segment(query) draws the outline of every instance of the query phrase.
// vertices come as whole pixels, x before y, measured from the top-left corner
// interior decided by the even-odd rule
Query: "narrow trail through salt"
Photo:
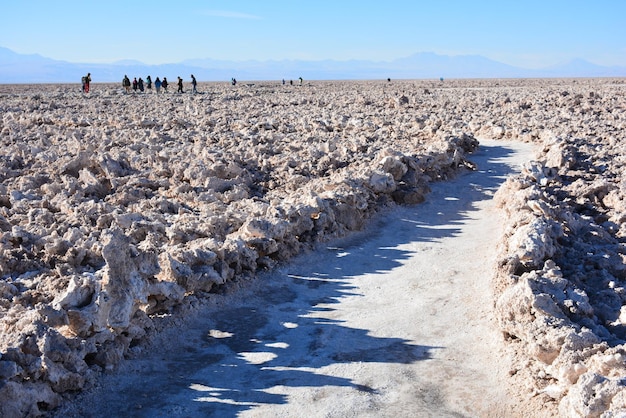
[[[79,416],[192,417],[405,417],[426,416],[449,417],[491,417],[515,415],[507,393],[507,367],[501,355],[501,338],[493,318],[491,288],[496,245],[502,232],[501,213],[494,206],[492,196],[508,175],[518,170],[521,163],[532,158],[531,144],[481,140],[481,147],[471,158],[479,169],[450,181],[435,183],[424,204],[394,209],[375,219],[367,230],[301,257],[271,273],[263,275],[235,294],[220,296],[187,322],[162,334],[161,350],[154,350],[150,355],[124,363],[120,371],[106,376],[97,389],[80,397],[73,410]]]

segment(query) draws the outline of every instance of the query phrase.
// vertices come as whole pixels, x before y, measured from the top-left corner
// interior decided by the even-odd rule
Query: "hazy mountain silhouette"
[[[565,63],[555,66],[548,67],[543,70],[546,74],[563,74],[562,77],[579,77],[583,74],[593,74],[594,77],[621,77],[626,76],[626,68],[624,67],[612,66],[608,67],[597,65],[581,59],[575,59]]]
[[[545,77],[626,77],[626,67],[608,67],[596,65],[580,59],[576,59],[562,65],[539,69],[527,69],[511,66],[478,55],[466,55],[450,56],[424,52],[391,61],[348,60],[344,61],[332,60],[310,61],[295,60],[241,61],[229,61],[209,59],[191,59],[178,63],[158,65],[149,65],[133,60],[124,60],[109,64],[74,63],[47,58],[38,54],[19,54],[0,46],[0,83],[79,83],[82,76],[88,72],[92,74],[93,82],[120,82],[125,74],[131,77],[168,77],[174,80],[178,75],[186,79],[193,73],[199,81],[227,81],[234,77],[240,80],[295,80],[302,76],[305,80],[324,79],[382,79],[475,78],[522,78]]]

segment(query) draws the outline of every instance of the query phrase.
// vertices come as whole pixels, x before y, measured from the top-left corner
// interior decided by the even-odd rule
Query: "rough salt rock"
[[[396,183],[392,174],[388,173],[375,171],[371,175],[369,179],[368,185],[374,192],[379,193],[392,193],[396,188]]]
[[[50,410],[60,405],[61,397],[51,389],[49,385],[41,383],[18,383],[13,381],[3,382],[3,384],[0,388],[0,416],[7,417],[22,417],[41,416],[40,408],[46,410]]]
[[[542,186],[546,186],[557,177],[557,170],[551,167],[547,167],[543,164],[538,161],[532,161],[522,165],[522,173],[533,181]]]
[[[182,299],[184,292],[182,287],[169,283],[156,282],[149,279],[156,275],[160,270],[156,255],[152,253],[138,253],[130,246],[129,239],[118,230],[111,230],[106,237],[106,241],[102,251],[106,264],[102,281],[102,290],[93,306],[98,306],[99,315],[105,319],[108,327],[125,329],[130,325],[130,321],[141,306],[147,304],[149,298],[158,297],[171,300],[174,304]]]
[[[107,325],[114,328],[124,328],[128,326],[138,302],[147,302],[147,300],[140,300],[146,297],[146,284],[138,273],[136,266],[130,258],[131,250],[129,240],[119,231],[113,230],[108,235],[101,253],[106,263],[105,271],[102,282],[102,290],[108,299],[108,310]]]
[[[497,139],[504,137],[506,130],[503,126],[494,126],[493,128],[492,126],[491,132],[492,136]]]
[[[540,218],[536,218],[528,224],[518,227],[509,239],[509,247],[513,255],[524,265],[528,267],[538,267],[543,265],[544,261],[552,257],[556,250],[556,241],[562,234],[560,226],[553,221]]]
[[[544,147],[547,151],[544,157],[544,163],[546,167],[552,167],[558,171],[565,172],[576,164],[575,151],[573,146],[567,143],[560,138],[554,138],[552,139],[547,139],[544,143]]]
[[[426,199],[426,194],[428,193],[428,189],[426,189],[419,187],[411,187],[395,190],[392,194],[393,199],[400,204],[407,205],[412,205],[424,202]]]
[[[620,394],[623,398],[626,388],[620,380],[608,379],[600,375],[593,373],[586,373],[581,376],[577,384],[572,386],[566,395],[559,404],[559,413],[563,416],[572,417],[576,416],[597,418],[603,416],[606,410],[611,406],[612,400]],[[624,408],[624,404],[615,406]]]
[[[91,303],[94,295],[100,286],[93,274],[86,273],[80,276],[73,276],[70,280],[66,290],[55,298],[52,303],[53,308],[58,310],[72,308],[81,308]]]
[[[391,156],[387,156],[382,159],[379,164],[381,166],[382,170],[392,175],[395,181],[399,181],[408,171],[408,167],[399,159]]]
[[[224,283],[224,278],[216,271],[212,265],[214,261],[211,256],[211,264],[205,263],[198,259],[190,263],[185,263],[176,259],[169,254],[163,253],[160,258],[161,272],[156,276],[160,281],[167,282],[173,282],[186,292],[203,291],[210,291],[213,286]],[[164,293],[165,296],[172,297],[172,295],[164,292],[156,292],[152,291],[151,293]],[[182,300],[182,293],[178,295]],[[151,312],[155,309],[151,307]]]
[[[240,229],[244,236],[251,238],[271,238],[284,236],[285,230],[284,225],[273,225],[270,221],[262,219],[250,219],[245,222]]]

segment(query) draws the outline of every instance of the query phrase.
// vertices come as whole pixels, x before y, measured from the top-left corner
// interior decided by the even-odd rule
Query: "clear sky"
[[[35,53],[54,59],[85,63],[110,63],[120,60],[137,60],[149,64],[175,63],[191,58],[208,58],[239,61],[295,59],[316,60],[332,59],[339,60],[362,59],[386,62],[422,51],[450,55],[480,55],[512,65],[528,68],[538,68],[566,62],[574,58],[581,58],[597,64],[626,66],[626,0],[485,0],[388,0],[384,1],[350,0],[181,0],[159,1],[77,0],[3,0],[0,29],[0,46],[25,54]]]

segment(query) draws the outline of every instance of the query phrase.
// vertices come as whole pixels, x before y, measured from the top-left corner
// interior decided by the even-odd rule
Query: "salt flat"
[[[69,85],[0,86],[1,124],[0,183],[0,411],[6,416],[37,416],[69,403],[73,393],[96,386],[104,373],[151,356],[150,342],[195,309],[237,289],[244,293],[262,275],[285,267],[290,260],[340,238],[350,239],[382,214],[399,206],[430,208],[431,189],[477,168],[473,161],[480,139],[533,143],[538,155],[515,176],[510,176],[494,196],[503,232],[489,243],[497,246],[489,280],[490,297],[482,286],[470,297],[493,306],[492,330],[502,345],[508,385],[518,389],[517,410],[540,416],[596,416],[623,411],[624,331],[624,201],[624,81],[620,79],[496,80],[313,82],[288,87],[272,82],[241,83],[237,86],[202,82],[199,94],[124,94],[120,86],[95,83],[88,96]],[[396,339],[391,346],[417,366],[431,364],[445,350],[403,331],[372,337]],[[282,361],[283,341],[276,340],[268,351],[240,350],[239,364],[256,365]],[[376,257],[349,288],[372,289],[377,268],[392,270],[384,257]],[[454,388],[441,388],[445,400],[445,413],[474,413],[453,396]],[[471,265],[451,270],[437,260],[430,267],[455,279],[471,274]],[[365,401],[382,401],[370,384],[355,384]],[[339,297],[365,315],[364,296]],[[357,360],[357,352],[339,350],[338,364],[344,366]],[[356,314],[338,319],[353,323],[351,330],[368,330]],[[447,247],[436,250],[450,259],[457,245],[445,240]],[[446,225],[417,229],[430,238]],[[361,332],[340,332],[378,346]],[[330,340],[321,338],[311,347],[321,351]],[[235,309],[226,323],[237,324],[237,313],[251,316]],[[280,280],[309,281],[307,273]],[[284,330],[297,329],[298,321],[285,321]],[[261,284],[254,294],[259,298],[268,293]],[[228,332],[217,327],[211,335],[226,336]],[[195,388],[211,388],[210,381]]]

